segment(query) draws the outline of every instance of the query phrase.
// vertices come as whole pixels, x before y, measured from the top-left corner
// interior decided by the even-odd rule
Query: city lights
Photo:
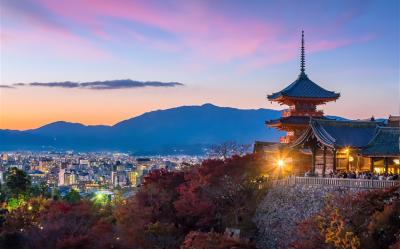
[[[283,159],[279,159],[277,162],[278,167],[282,168],[285,164],[284,160]]]

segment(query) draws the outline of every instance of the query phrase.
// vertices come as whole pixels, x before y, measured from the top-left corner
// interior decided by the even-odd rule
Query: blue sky
[[[35,127],[57,120],[64,120],[89,124],[111,124],[147,111],[183,105],[193,105],[209,102],[219,105],[243,108],[269,108],[282,109],[283,107],[267,102],[266,95],[282,89],[296,79],[299,72],[300,30],[305,29],[306,41],[306,72],[312,80],[328,90],[340,92],[342,97],[335,103],[330,103],[323,107],[327,113],[352,118],[364,118],[373,115],[381,117],[399,113],[399,102],[400,10],[399,1],[173,1],[78,1],[24,0],[20,1],[2,0],[1,5],[1,55],[0,128],[11,128],[22,129]],[[153,81],[162,83],[177,82],[185,85],[151,87],[147,85],[124,88],[100,90],[61,87],[31,86],[30,83],[115,81],[122,79],[142,82]],[[25,83],[16,87],[15,83]]]

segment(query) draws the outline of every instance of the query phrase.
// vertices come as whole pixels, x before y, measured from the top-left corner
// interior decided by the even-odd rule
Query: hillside
[[[281,133],[265,127],[265,120],[277,118],[281,115],[279,111],[266,109],[248,110],[216,106],[211,104],[205,104],[201,106],[184,106],[163,110],[152,111],[136,117],[122,121],[112,126],[87,126],[80,124],[61,121],[48,124],[39,128],[24,131],[6,130],[0,130],[0,150],[65,150],[88,151],[100,150],[127,151],[142,154],[201,153],[208,146],[230,140],[234,140],[238,143],[252,143],[256,140],[277,141]]]

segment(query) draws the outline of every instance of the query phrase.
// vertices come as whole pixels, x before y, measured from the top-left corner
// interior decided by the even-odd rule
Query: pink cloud
[[[152,5],[145,1],[78,1],[74,0],[68,1],[56,1],[40,0],[44,7],[48,9],[53,13],[73,21],[88,28],[93,33],[102,37],[104,33],[97,31],[105,27],[104,20],[109,17],[127,20],[143,24],[163,30],[177,36],[180,43],[178,44],[182,49],[189,48],[201,55],[210,56],[218,60],[225,61],[235,58],[246,56],[256,53],[258,48],[268,39],[274,39],[279,28],[278,25],[267,24],[258,20],[236,20],[225,17],[201,2],[184,2],[189,4],[169,7],[173,9],[166,9],[156,5]],[[149,42],[152,38],[144,38],[142,35],[139,40],[148,42],[155,47],[164,50],[172,51],[177,49],[177,45],[172,45],[161,41],[155,42]],[[117,27],[117,29],[123,29],[123,27]],[[138,37],[137,32],[134,36]]]
[[[86,61],[91,60],[107,59],[109,60],[114,58],[114,56],[106,51],[97,48],[88,41],[80,37],[67,32],[51,31],[41,28],[32,28],[29,32],[23,31],[5,29],[1,32],[4,32],[6,37],[6,41],[10,41],[3,44],[4,52],[17,52],[26,51],[26,53],[33,52],[37,52],[40,50],[41,55],[49,54],[58,56],[69,59],[78,59]]]
[[[299,39],[281,39],[285,37],[289,37],[285,28],[282,24],[250,17],[240,16],[228,16],[218,9],[213,8],[207,1],[184,1],[160,2],[156,4],[151,1],[136,1],[116,0],[112,1],[100,0],[73,0],[65,1],[37,0],[41,8],[47,11],[53,16],[58,17],[86,32],[85,37],[78,35],[65,26],[56,23],[48,24],[42,16],[32,13],[26,15],[38,25],[43,27],[51,33],[60,33],[79,44],[83,44],[95,53],[101,54],[101,50],[97,49],[93,44],[93,37],[105,41],[118,44],[123,43],[136,42],[157,50],[165,52],[174,52],[189,51],[195,58],[214,61],[222,63],[237,59],[244,60],[249,68],[255,68],[292,59],[298,55]],[[322,51],[344,46],[358,41],[351,39],[329,41],[321,40],[314,42],[310,52]],[[177,38],[172,42],[164,39],[139,32],[132,26],[125,23],[141,24],[167,33]],[[351,12],[346,14],[340,19],[332,23],[332,31],[352,18],[355,14]],[[64,51],[72,43],[66,41]],[[110,31],[110,21],[114,25]],[[115,20],[126,21],[122,24]],[[122,33],[125,35],[115,36]]]
[[[37,13],[24,10],[15,9],[15,6],[10,6],[9,11],[5,11],[5,17],[15,23],[10,27],[2,25],[2,42],[4,41],[3,37],[5,37],[6,43],[3,43],[5,52],[21,52],[21,50],[38,52],[38,48],[41,48],[41,54],[45,54],[48,53],[66,58],[78,58],[82,60],[112,59],[113,55],[99,48],[90,41],[72,32],[69,28],[42,15]]]

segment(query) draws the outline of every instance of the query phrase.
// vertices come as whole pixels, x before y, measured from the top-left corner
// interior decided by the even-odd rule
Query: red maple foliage
[[[212,229],[215,231],[222,231],[228,226],[241,226],[243,221],[255,210],[255,203],[263,192],[259,187],[258,179],[263,169],[263,164],[261,159],[254,155],[249,155],[243,157],[235,156],[225,160],[205,160],[200,167],[185,174],[186,182],[179,187],[180,198],[175,203],[178,217],[185,218],[185,226],[191,230],[197,230],[208,231]]]
[[[190,232],[186,237],[180,249],[257,249],[257,247],[250,243],[237,239],[230,238],[222,234],[210,232],[206,233],[202,232]]]
[[[120,202],[114,208],[111,204],[107,206],[95,205],[89,201],[79,200],[73,204],[63,201],[49,201],[29,219],[25,219],[30,212],[26,209],[21,209],[7,215],[8,219],[4,224],[14,224],[9,229],[0,235],[0,245],[18,245],[18,248],[68,249],[77,248],[98,248],[102,249],[111,248],[123,249],[128,248],[156,248],[175,249],[179,248],[184,240],[190,238],[197,243],[205,236],[210,239],[215,239],[220,242],[216,248],[255,248],[250,244],[229,239],[221,235],[227,228],[233,228],[240,229],[241,234],[250,238],[249,234],[254,233],[254,225],[251,220],[257,206],[257,201],[262,195],[264,191],[260,184],[259,179],[264,167],[263,160],[254,154],[242,157],[236,156],[223,160],[206,160],[201,165],[195,166],[179,172],[172,172],[165,170],[155,170],[145,177],[144,182],[135,195]],[[206,233],[193,233],[190,233],[194,231],[202,231]]]
[[[178,199],[179,195],[177,187],[185,181],[183,172],[169,172],[165,170],[158,170],[150,173],[145,179],[142,188],[138,191],[134,197],[127,199],[125,203],[116,208],[114,213],[116,218],[118,235],[123,244],[129,247],[138,247],[149,248],[151,244],[167,244],[170,246],[164,248],[175,248],[180,242],[182,235],[178,228],[179,222],[175,214],[176,212],[173,203]]]

